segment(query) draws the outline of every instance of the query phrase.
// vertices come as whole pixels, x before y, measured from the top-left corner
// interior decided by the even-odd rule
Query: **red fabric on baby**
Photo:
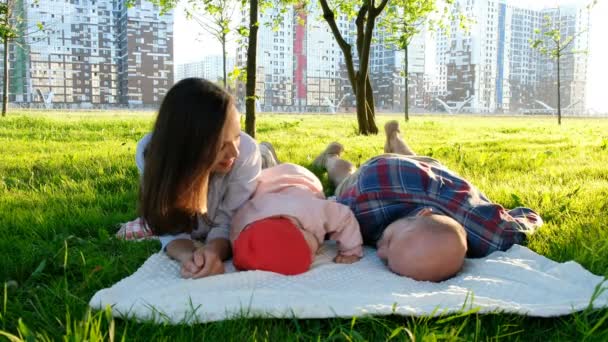
[[[233,248],[233,263],[238,270],[263,270],[288,275],[295,275],[303,273],[309,269],[312,262],[311,250],[299,228],[287,218],[269,218],[257,221],[248,226],[235,240]]]

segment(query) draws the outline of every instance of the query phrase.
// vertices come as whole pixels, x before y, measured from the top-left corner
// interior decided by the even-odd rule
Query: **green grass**
[[[133,157],[136,141],[152,127],[153,116],[148,113],[90,113],[64,114],[39,112],[34,114],[14,114],[0,120],[0,285],[0,333],[29,338],[57,340],[107,339],[150,340],[313,340],[409,340],[521,340],[608,341],[608,310],[589,310],[565,317],[544,319],[501,314],[479,315],[473,312],[437,318],[378,317],[315,320],[241,319],[195,326],[167,326],[112,319],[106,312],[88,313],[87,302],[96,291],[109,286],[134,272],[148,256],[158,250],[158,242],[124,242],[112,238],[117,224],[135,217],[138,176]],[[595,274],[608,276],[608,120],[566,119],[560,128],[552,118],[416,116],[401,128],[411,147],[419,153],[435,157],[474,183],[492,199],[508,207],[526,205],[538,211],[547,223],[529,241],[529,248],[556,261],[575,260]],[[383,135],[367,137],[357,136],[354,116],[299,116],[263,115],[258,118],[258,139],[273,142],[280,159],[310,167],[313,158],[329,142],[337,140],[347,146],[345,157],[359,164],[383,150]],[[381,116],[378,120],[380,126],[387,120],[400,117]]]

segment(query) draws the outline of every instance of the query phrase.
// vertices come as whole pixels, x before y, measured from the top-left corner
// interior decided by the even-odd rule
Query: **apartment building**
[[[223,60],[221,55],[209,55],[211,56],[206,56],[200,61],[187,63],[177,64],[175,68],[175,80],[176,82],[182,79],[190,77],[195,77],[204,78],[213,82],[221,83],[223,79]],[[226,59],[226,69],[228,74],[234,70],[235,62],[235,58],[228,56]]]
[[[576,36],[576,38],[564,52],[564,56],[560,59],[561,103],[562,108],[566,113],[577,114],[585,111],[588,58],[587,52],[589,48],[589,34],[590,18],[588,10],[584,7],[564,7],[541,10],[542,18],[548,17],[554,25],[552,28],[559,28],[562,37]],[[549,107],[557,108],[557,61],[547,56],[541,55],[539,62],[538,91],[536,95],[538,99]],[[543,32],[547,29],[541,24]]]
[[[410,108],[451,112],[499,113],[530,112],[538,108],[552,110],[556,107],[556,63],[531,47],[531,42],[538,37],[545,16],[561,23],[564,36],[588,30],[589,16],[585,8],[571,8],[534,10],[511,5],[508,0],[458,0],[448,9],[455,19],[447,23],[447,28],[435,31],[425,29],[413,39],[408,49],[408,92]],[[355,107],[355,98],[347,74],[343,56],[316,2],[311,2],[304,12],[297,7],[289,8],[284,13],[275,8],[260,16],[260,26],[258,52],[258,92],[260,109],[272,111],[331,111],[350,110]],[[391,44],[381,26],[377,24],[371,49],[369,70],[373,88],[376,108],[381,111],[402,111],[405,104],[404,52]],[[587,64],[587,54],[574,54],[563,59],[560,64],[562,73],[562,105],[573,112],[584,111]],[[356,32],[353,20],[340,16],[337,24],[346,41],[353,47],[354,64],[358,67],[355,39]],[[572,45],[575,51],[588,50],[588,34],[584,33],[576,37]],[[245,66],[246,44],[238,48],[237,65]],[[461,28],[460,14],[471,19],[466,30]],[[277,15],[282,16],[275,31],[269,26]],[[244,85],[241,91],[244,99]]]
[[[342,102],[344,97],[343,86],[344,82],[343,71],[344,66],[342,53],[326,22],[321,17],[321,10],[316,2],[310,2],[305,9],[297,5],[282,11],[276,6],[260,14],[257,53],[257,80],[256,93],[259,97],[257,102],[261,110],[276,111],[335,111]],[[247,41],[237,48],[237,66],[245,68],[247,56]],[[345,15],[338,18],[338,26],[345,32],[349,32]],[[242,83],[239,87],[239,98],[244,96],[244,86]],[[247,11],[243,11],[243,23],[247,23],[249,19]],[[280,20],[275,19],[280,15]]]
[[[10,62],[12,76],[10,84],[10,101],[25,105],[43,105],[47,108],[63,107],[156,106],[173,82],[173,29],[171,13],[160,16],[158,8],[148,2],[138,1],[130,8],[126,6],[126,1],[96,0],[24,0],[18,9],[27,24],[22,27],[24,38],[17,44],[12,44]],[[39,30],[31,23],[41,23],[43,29]]]

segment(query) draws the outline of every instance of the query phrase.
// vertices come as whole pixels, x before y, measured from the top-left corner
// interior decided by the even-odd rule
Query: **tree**
[[[239,33],[243,36],[247,38],[247,58],[244,76],[246,80],[245,88],[245,109],[246,113],[245,124],[245,132],[255,139],[256,131],[256,121],[255,102],[257,98],[256,93],[256,81],[257,59],[257,40],[259,24],[259,15],[260,5],[264,6],[268,3],[263,0],[261,4],[259,0],[249,0],[249,18],[248,27],[239,29]],[[246,1],[242,0],[243,7]],[[237,73],[241,74],[240,69]],[[243,77],[243,74],[238,77]]]
[[[233,22],[234,14],[238,6],[238,0],[202,0],[202,11],[199,12],[199,6],[196,2],[192,3],[192,8],[186,10],[187,17],[192,19],[198,23],[202,28],[220,42],[222,49],[223,75],[223,87],[227,88],[227,61],[226,45],[229,39],[228,36],[234,31]]]
[[[286,11],[287,6],[292,6],[302,1],[300,0],[249,0],[249,24],[248,28],[240,28],[239,33],[244,36],[247,36],[247,60],[245,73],[246,83],[246,90],[245,105],[246,109],[245,130],[249,135],[255,138],[256,131],[255,126],[256,121],[255,102],[257,98],[256,93],[257,48],[257,41],[258,29],[260,24],[258,18],[260,10],[263,11],[273,7],[281,9],[272,21],[271,25],[276,26],[278,22],[282,20],[281,14]],[[242,0],[243,4],[247,1]]]
[[[319,0],[323,13],[323,17],[327,22],[344,56],[349,80],[356,97],[357,117],[360,135],[378,134],[378,129],[375,123],[375,108],[372,88],[369,76],[369,66],[371,45],[376,19],[380,16],[390,0],[381,0],[376,6],[376,0],[366,0],[360,1],[352,0],[339,2],[335,8],[330,8],[327,0]],[[355,69],[352,47],[345,39],[336,22],[336,12],[356,18],[356,46],[358,58],[358,69]]]
[[[578,37],[588,31],[583,30],[569,34],[563,34],[568,29],[563,25],[559,6],[557,9],[557,18],[554,22],[550,16],[545,16],[544,21],[542,25],[542,29],[535,29],[535,33],[540,37],[531,41],[531,46],[542,54],[554,60],[556,64],[557,74],[556,90],[557,96],[557,109],[558,125],[561,125],[561,118],[562,114],[561,105],[561,59],[566,56],[582,53],[587,53],[587,51],[575,50],[573,44]],[[593,1],[587,8],[590,9],[598,1]]]
[[[15,10],[16,0],[7,0],[4,2],[0,3],[0,37],[2,40],[4,50],[3,61],[4,72],[3,73],[3,88],[2,111],[2,116],[6,116],[9,93],[9,54],[10,42],[19,37],[18,28],[19,19],[15,15]]]
[[[256,127],[255,129],[256,116],[255,112],[256,88],[257,51],[257,36],[259,24],[258,20],[259,0],[249,0],[249,18],[248,41],[247,54],[246,77],[246,113],[245,128],[246,132],[255,139]]]
[[[389,34],[385,42],[394,45],[396,49],[404,51],[404,62],[403,74],[405,81],[405,93],[404,116],[405,121],[409,121],[409,82],[408,48],[414,36],[420,33],[425,26],[429,29],[433,30],[435,25],[442,26],[442,20],[428,19],[432,14],[438,14],[438,0],[392,0],[387,9],[386,19],[381,22],[381,26],[386,29]],[[445,0],[445,5],[452,4],[454,0]]]
[[[245,131],[254,138],[255,136],[255,102],[256,98],[255,89],[256,84],[257,52],[257,36],[259,24],[258,17],[259,11],[272,6],[294,4],[300,0],[241,0],[240,2],[243,9],[248,3],[249,19],[248,27],[240,27],[237,29],[239,34],[247,37],[247,66],[244,74],[238,69],[238,77],[246,77],[246,110]],[[161,13],[169,11],[176,6],[178,0],[149,0],[161,7]],[[221,0],[198,0],[203,2],[203,8],[210,9],[218,17],[222,9],[216,7]],[[196,6],[197,0],[189,0],[189,3]],[[212,2],[215,6],[204,6]],[[129,0],[132,4],[134,0]],[[281,20],[277,16],[276,20]]]
[[[4,50],[3,61],[4,72],[2,77],[3,83],[2,116],[6,116],[9,98],[10,63],[9,58],[11,46],[16,43],[19,47],[19,40],[23,39],[33,34],[43,31],[44,27],[41,23],[37,23],[29,28],[25,19],[21,14],[23,8],[18,6],[23,4],[15,0],[5,0],[0,3],[0,38],[2,41]]]

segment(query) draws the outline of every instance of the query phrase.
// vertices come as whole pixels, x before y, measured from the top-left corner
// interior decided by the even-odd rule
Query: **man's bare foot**
[[[323,152],[314,159],[312,164],[313,166],[325,169],[327,168],[327,158],[330,156],[338,156],[342,153],[344,149],[343,145],[337,142],[331,142],[326,148]]]
[[[396,134],[400,133],[400,129],[398,121],[394,120],[391,120],[384,125],[385,134],[386,136],[386,140],[384,148],[384,152],[387,153],[394,153],[394,151],[392,147],[391,140],[395,138]]]
[[[401,135],[399,124],[397,120],[393,120],[385,123],[385,128],[386,140],[384,149],[385,153],[391,153],[405,155],[416,155],[410,147],[406,144]]]
[[[275,150],[271,143],[267,142],[261,142],[259,145],[260,153],[262,160],[262,169],[272,167],[281,164],[277,157]]]

